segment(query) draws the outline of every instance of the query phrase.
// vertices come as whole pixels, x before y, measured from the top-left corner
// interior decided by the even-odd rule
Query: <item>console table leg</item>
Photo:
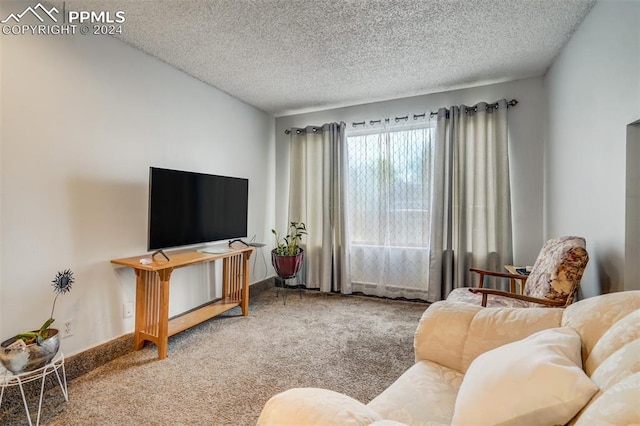
[[[160,281],[160,302],[158,307],[159,321],[158,338],[157,336],[158,355],[159,359],[164,359],[167,357],[168,349],[168,333],[169,311],[169,282],[172,269],[168,269],[159,271],[158,274]]]
[[[147,321],[147,290],[146,281],[153,278],[151,272],[135,269],[136,277],[136,292],[135,315],[134,347],[134,350],[139,350],[143,348],[144,344],[144,340],[142,337],[141,333],[145,328]]]
[[[140,270],[136,270],[137,279],[136,280],[136,314],[134,338],[134,349],[139,350],[143,348],[145,339],[157,344],[159,360],[167,357],[168,341],[168,331],[169,283],[172,269],[166,269],[155,272]]]
[[[242,270],[243,278],[243,286],[241,307],[243,316],[247,316],[249,309],[249,259],[252,252],[244,252],[243,255],[243,266]]]

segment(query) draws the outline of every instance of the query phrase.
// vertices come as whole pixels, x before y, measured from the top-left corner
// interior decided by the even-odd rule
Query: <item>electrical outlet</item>
[[[125,302],[123,305],[123,318],[127,318],[132,316],[133,314],[133,303],[131,302]]]
[[[73,324],[72,319],[68,319],[68,320],[63,321],[62,334],[62,338],[65,338],[73,335]]]

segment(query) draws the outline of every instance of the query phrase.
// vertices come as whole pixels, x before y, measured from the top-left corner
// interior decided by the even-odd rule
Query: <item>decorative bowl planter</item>
[[[302,265],[304,257],[304,250],[299,247],[299,252],[295,255],[291,255],[285,256],[276,254],[276,249],[271,250],[271,258],[273,267],[280,278],[287,279],[295,277],[299,271]]]
[[[60,342],[59,337],[59,333],[57,329],[48,329],[49,337],[43,340],[41,344],[33,343],[25,346],[13,348],[6,348],[18,339],[17,335],[5,341],[0,344],[0,360],[5,368],[15,374],[32,371],[45,366],[54,358],[59,349]]]

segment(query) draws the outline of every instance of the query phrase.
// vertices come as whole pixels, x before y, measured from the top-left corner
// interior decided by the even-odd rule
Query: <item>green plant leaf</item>
[[[283,256],[292,256],[298,254],[300,251],[299,244],[303,236],[307,234],[305,222],[290,222],[289,225],[286,236],[281,239],[275,230],[271,230],[276,236],[276,254]]]
[[[39,330],[39,334],[41,334],[50,327],[51,324],[55,321],[54,318],[48,318],[50,319],[46,320]]]

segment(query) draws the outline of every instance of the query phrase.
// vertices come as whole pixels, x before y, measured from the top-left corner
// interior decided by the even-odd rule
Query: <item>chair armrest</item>
[[[504,273],[493,271],[486,270],[475,268],[470,268],[470,271],[478,273],[482,275],[487,275],[506,278],[511,278],[515,279],[526,280],[528,276],[526,275],[514,274],[508,273]]]
[[[523,292],[526,281],[529,275],[524,275],[508,273],[504,273],[493,271],[476,268],[470,268],[470,271],[474,272],[479,274],[478,288],[483,288],[485,275],[510,279],[510,292],[515,294],[515,280],[517,279],[521,281],[520,291]]]
[[[340,426],[355,425],[367,425],[383,419],[379,414],[364,404],[346,395],[325,389],[313,388],[293,388],[274,396],[265,404],[257,422],[257,426],[267,426],[330,425]]]
[[[469,288],[469,291],[475,294],[482,294],[482,306],[486,307],[487,302],[487,298],[489,294],[512,298],[524,301],[541,304],[546,306],[557,307],[563,307],[567,304],[563,301],[557,301],[546,299],[536,298],[528,296],[507,292],[498,290],[481,288]]]

